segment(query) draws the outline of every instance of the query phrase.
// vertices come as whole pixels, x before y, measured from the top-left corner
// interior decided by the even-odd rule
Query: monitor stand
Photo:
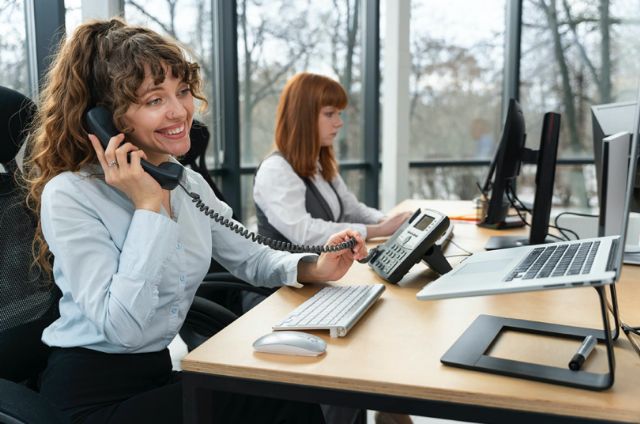
[[[484,228],[499,229],[505,229],[525,227],[525,224],[520,217],[516,215],[517,216],[507,216],[504,221],[502,221],[495,223],[491,223],[481,222],[476,225]]]
[[[509,248],[517,247],[526,246],[530,244],[528,236],[517,235],[519,236],[497,236],[491,237],[488,241],[485,246],[485,250],[493,250]],[[556,242],[559,241],[552,238],[546,237],[543,243],[549,243]]]

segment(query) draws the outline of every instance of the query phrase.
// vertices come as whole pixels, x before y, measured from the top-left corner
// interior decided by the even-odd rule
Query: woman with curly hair
[[[48,74],[41,96],[39,111],[30,142],[31,152],[27,165],[30,204],[41,219],[35,242],[38,263],[47,270],[53,256],[52,274],[61,291],[60,317],[43,332],[42,340],[53,349],[41,383],[41,392],[76,422],[180,422],[182,417],[180,375],[172,372],[167,346],[181,328],[198,286],[207,271],[212,256],[240,278],[258,285],[275,286],[339,279],[355,259],[363,257],[367,251],[356,232],[344,231],[329,238],[330,245],[355,237],[358,244],[352,249],[315,256],[280,252],[256,244],[215,223],[193,206],[190,197],[182,189],[166,190],[140,166],[142,158],[155,166],[187,153],[190,145],[189,134],[195,109],[194,98],[207,106],[201,88],[198,65],[189,61],[184,49],[174,41],[143,27],[131,26],[119,19],[84,23],[61,47]],[[319,406],[218,392],[215,396],[215,422],[323,422]],[[120,134],[113,136],[105,149],[84,124],[85,110],[99,104],[113,112],[113,120]],[[204,202],[228,218],[232,209],[217,199],[201,175],[185,168],[182,186],[199,194]]]

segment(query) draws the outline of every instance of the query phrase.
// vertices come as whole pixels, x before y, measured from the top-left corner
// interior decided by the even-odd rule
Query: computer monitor
[[[601,215],[599,219],[600,232],[605,222],[604,212],[605,206],[607,214],[615,213],[615,208],[623,205],[606,205],[602,196],[606,196],[607,185],[603,173],[603,140],[613,135],[628,132],[632,138],[636,138],[638,111],[638,102],[621,102],[616,103],[597,105],[592,106],[592,120],[594,159],[596,170],[599,204],[601,211]],[[629,200],[629,212],[640,213],[640,169],[637,165],[639,158],[633,163],[628,163],[630,169],[633,173],[633,184],[631,196]],[[632,237],[625,248],[624,263],[640,264],[640,257],[637,234],[637,230],[630,230]]]
[[[515,182],[520,170],[522,163],[536,164],[536,190],[532,214],[530,237],[514,236],[492,237],[484,248],[490,250],[532,244],[544,243],[548,234],[548,230],[553,191],[560,125],[560,115],[552,112],[545,114],[539,150],[525,148],[525,125],[522,111],[517,101],[512,99],[509,106],[502,139],[491,167],[495,170],[495,174],[490,170],[488,178],[492,180],[485,183],[484,192],[490,189],[491,193],[484,220],[478,225],[499,229],[526,225],[519,216],[514,217],[518,223],[511,223],[507,218],[507,212],[517,197],[515,193]]]
[[[522,221],[517,217],[508,217],[510,203],[507,198],[507,191],[513,184],[520,171],[520,155],[525,143],[526,135],[525,122],[522,110],[516,99],[510,99],[501,140],[497,148],[484,184],[482,188],[484,197],[490,192],[490,196],[487,202],[480,226],[498,229],[523,226]]]
[[[602,155],[603,139],[614,134],[622,132],[627,132],[633,135],[633,128],[637,104],[636,102],[621,102],[607,104],[595,105],[591,107],[592,118],[593,145],[598,191],[598,199],[600,206],[602,203]],[[630,208],[630,212],[640,212],[640,175],[637,175],[633,195],[631,199]]]

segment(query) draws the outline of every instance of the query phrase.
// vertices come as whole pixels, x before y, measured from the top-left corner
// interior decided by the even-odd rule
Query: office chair
[[[242,303],[243,293],[247,296],[253,296],[258,301],[263,299],[272,293],[272,289],[254,286],[232,275],[221,265],[212,259],[209,271],[197,291],[193,302],[180,331],[180,335],[190,352],[196,347],[232,322],[244,312]],[[199,173],[207,182],[220,200],[225,201],[223,194],[216,185],[210,175],[206,166],[205,159],[206,149],[209,142],[210,134],[206,125],[194,119],[190,133],[191,147],[185,156],[179,159],[181,163]],[[238,219],[234,212],[233,219]]]
[[[57,305],[60,294],[56,287],[40,269],[32,266],[32,242],[36,224],[35,218],[28,209],[24,201],[24,192],[16,183],[15,178],[18,168],[15,158],[25,139],[25,133],[35,111],[33,102],[18,92],[0,86],[0,162],[7,172],[0,175],[0,276],[0,422],[17,423],[63,423],[67,421],[62,413],[36,391],[38,375],[46,365],[49,348],[40,341],[42,330],[58,317]]]

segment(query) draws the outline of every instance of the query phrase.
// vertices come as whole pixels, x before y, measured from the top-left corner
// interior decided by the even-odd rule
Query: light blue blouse
[[[55,283],[61,288],[60,317],[44,330],[42,339],[48,346],[81,347],[112,353],[152,352],[164,349],[179,331],[199,285],[206,273],[212,256],[236,276],[257,285],[273,287],[285,284],[300,287],[297,281],[297,263],[305,254],[292,254],[276,251],[249,241],[215,222],[194,207],[190,198],[179,186],[171,192],[171,215],[136,209],[126,195],[105,183],[101,169],[96,166],[77,173],[65,172],[48,181],[42,195],[41,220],[44,236],[54,257],[53,272]],[[231,208],[216,198],[206,181],[197,173],[185,168],[186,188],[201,195],[202,200],[213,209],[231,218]]]

